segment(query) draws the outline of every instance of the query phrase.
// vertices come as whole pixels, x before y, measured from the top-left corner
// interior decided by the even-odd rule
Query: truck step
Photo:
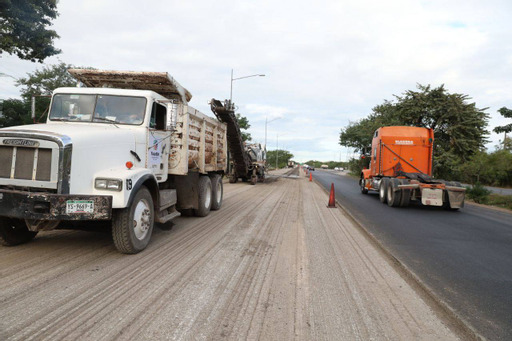
[[[162,211],[159,215],[156,216],[156,222],[163,224],[168,222],[177,217],[181,216],[181,213],[177,211],[174,211],[170,213],[166,214],[164,213],[168,213],[166,211]]]

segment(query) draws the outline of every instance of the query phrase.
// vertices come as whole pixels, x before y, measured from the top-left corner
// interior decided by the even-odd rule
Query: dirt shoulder
[[[16,340],[71,339],[100,340],[104,339],[139,340],[234,339],[291,340],[374,339],[382,340],[439,339],[458,339],[340,210],[327,208],[327,194],[317,185],[304,177],[284,178],[253,186],[246,183],[225,184],[224,207],[204,218],[178,218],[172,231],[157,230],[147,250],[137,255],[122,255],[116,252],[108,234],[77,231],[55,231],[42,233],[31,243],[14,248],[0,247],[0,339]]]

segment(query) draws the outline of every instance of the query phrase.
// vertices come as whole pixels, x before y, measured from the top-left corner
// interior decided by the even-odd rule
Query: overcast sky
[[[54,43],[63,53],[45,60],[47,65],[63,62],[75,65],[111,70],[167,71],[194,95],[190,104],[204,113],[212,116],[208,103],[210,98],[229,99],[231,68],[235,78],[262,73],[267,75],[233,81],[233,100],[239,108],[238,112],[249,119],[253,141],[263,143],[265,138],[265,118],[269,121],[267,143],[269,151],[278,147],[289,150],[298,161],[317,160],[346,160],[353,152],[338,145],[340,129],[368,115],[373,107],[421,84],[430,84],[435,87],[444,84],[449,92],[469,95],[479,108],[489,107],[489,132],[494,126],[511,123],[496,112],[503,106],[512,107],[512,0],[419,1],[415,0],[333,1],[209,1],[59,0],[58,5],[59,16],[54,22],[54,28],[61,37]],[[0,72],[19,78],[43,66],[3,54],[0,59]],[[19,92],[12,78],[0,77],[0,99],[19,97]],[[492,150],[502,136],[491,134],[488,148]]]

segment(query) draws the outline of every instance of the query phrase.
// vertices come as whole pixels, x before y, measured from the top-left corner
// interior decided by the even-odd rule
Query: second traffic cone
[[[310,173],[309,176],[309,180],[311,183],[312,179],[312,173]]]
[[[328,206],[329,208],[333,208],[336,207],[335,202],[335,196],[334,185],[332,182],[330,192]]]

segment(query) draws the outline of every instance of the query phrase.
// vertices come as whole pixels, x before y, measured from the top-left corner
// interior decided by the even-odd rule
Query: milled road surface
[[[412,340],[450,340],[458,338],[436,312],[420,298],[381,254],[338,208],[327,209],[327,194],[316,184],[301,178],[282,178],[253,186],[246,183],[225,184],[224,207],[205,218],[177,218],[175,227],[169,231],[156,230],[148,249],[136,255],[125,255],[117,253],[107,233],[74,231],[53,231],[39,234],[33,242],[17,247],[0,247],[0,340],[183,340],[198,339],[213,340],[226,339],[247,340]]]

